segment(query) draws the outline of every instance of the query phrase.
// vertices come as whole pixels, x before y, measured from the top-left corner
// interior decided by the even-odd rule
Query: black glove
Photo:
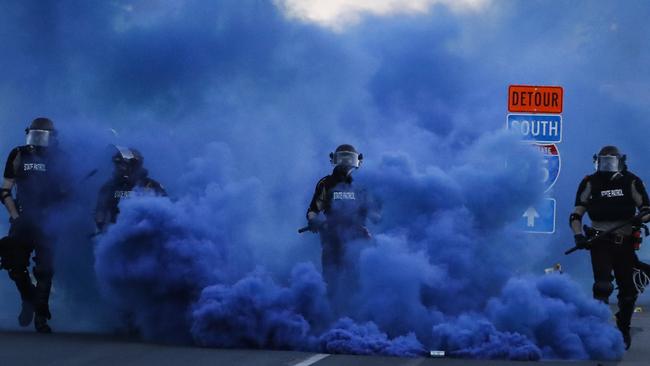
[[[582,234],[575,234],[574,237],[575,246],[580,249],[588,249],[590,244],[586,236]]]
[[[317,233],[318,232],[320,227],[320,223],[318,220],[314,219],[310,220],[308,220],[308,225],[309,231],[313,233]]]
[[[637,215],[633,221],[632,224],[634,226],[639,227],[645,222],[641,219],[644,217],[648,215],[650,215],[650,210],[646,209],[642,209]]]

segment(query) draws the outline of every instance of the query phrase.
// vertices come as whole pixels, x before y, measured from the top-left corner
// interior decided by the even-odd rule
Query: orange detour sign
[[[559,86],[538,86],[516,85],[510,85],[508,92],[508,111],[513,112],[540,113],[547,113],[558,114],[562,113],[563,101],[563,89]]]

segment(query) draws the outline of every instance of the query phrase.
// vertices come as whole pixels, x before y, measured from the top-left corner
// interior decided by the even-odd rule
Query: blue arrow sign
[[[553,234],[555,230],[556,200],[551,198],[546,198],[537,204],[529,207],[524,211],[520,219],[519,224],[523,231],[531,233],[540,233]]]
[[[524,114],[507,114],[507,126],[508,130],[513,130],[519,133],[525,141],[544,143],[557,143],[561,142],[562,136],[562,115]]]

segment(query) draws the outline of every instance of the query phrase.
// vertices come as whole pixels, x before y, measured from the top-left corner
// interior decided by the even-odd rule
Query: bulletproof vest
[[[363,190],[358,189],[350,182],[343,182],[336,185],[329,190],[328,195],[329,206],[326,212],[329,222],[342,222],[362,224],[365,220],[366,213],[367,209],[366,204],[365,194]]]
[[[631,219],[636,213],[636,204],[633,198],[631,189],[634,176],[624,173],[613,179],[606,175],[597,173],[589,176],[589,181],[591,185],[591,194],[587,208],[587,211],[592,221],[621,221]]]
[[[29,214],[41,212],[59,200],[62,196],[60,180],[64,177],[57,177],[57,170],[51,153],[47,150],[30,146],[21,146],[15,163],[16,173],[16,198],[19,205],[24,214]]]
[[[119,202],[124,199],[132,198],[136,193],[134,192],[139,188],[152,189],[155,193],[165,195],[164,191],[160,192],[162,189],[158,183],[150,179],[146,175],[136,181],[120,178],[114,178],[109,184],[109,188],[107,193],[109,196],[105,198],[106,200],[103,209],[108,210],[111,214],[111,221],[114,222],[119,212]]]
[[[119,202],[122,199],[126,199],[130,198],[134,194],[133,190],[136,184],[132,182],[126,181],[119,181],[114,184],[112,188],[111,193],[112,198]]]
[[[104,208],[109,211],[111,216],[110,221],[114,223],[119,213],[118,205],[121,200],[130,198],[133,194],[133,188],[135,187],[135,183],[124,179],[114,179],[111,183],[109,189],[107,193],[108,195],[106,203],[108,206]]]

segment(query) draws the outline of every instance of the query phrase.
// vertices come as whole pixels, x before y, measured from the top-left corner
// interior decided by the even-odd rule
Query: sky
[[[507,305],[508,296],[500,292],[517,286],[517,276],[538,275],[559,260],[575,283],[555,286],[577,286],[588,298],[591,286],[590,265],[585,252],[566,257],[561,252],[573,244],[567,221],[579,181],[593,170],[591,156],[603,145],[616,144],[628,155],[629,168],[644,180],[650,179],[645,117],[650,107],[647,37],[650,8],[645,2],[581,1],[455,1],[433,0],[339,1],[254,0],[217,2],[132,1],[0,2],[0,78],[0,144],[5,152],[24,142],[24,127],[37,115],[53,118],[71,155],[71,165],[80,176],[100,165],[101,149],[110,142],[139,147],[152,176],[161,181],[170,193],[171,204],[144,202],[133,205],[132,220],[154,217],[173,224],[178,211],[195,218],[173,232],[217,247],[206,253],[221,253],[239,268],[206,274],[202,262],[189,261],[196,280],[189,293],[201,292],[201,305],[226,294],[246,297],[241,287],[211,288],[236,284],[238,280],[274,281],[282,294],[293,273],[300,272],[297,263],[320,263],[318,237],[296,235],[317,180],[331,171],[327,155],[340,143],[352,143],[367,157],[357,176],[384,198],[384,221],[372,228],[385,242],[382,247],[402,253],[405,263],[416,262],[429,277],[416,280],[436,284],[433,279],[459,276],[489,253],[491,265],[469,277],[476,281],[502,263],[504,269],[490,278],[494,283],[479,284],[474,297],[471,285],[445,289],[469,299],[460,312],[441,299],[422,305],[414,298],[410,305],[427,313],[428,325],[438,324],[437,332],[415,329],[419,341],[430,345],[459,329],[486,321],[498,331],[524,330],[497,319],[494,301]],[[81,239],[92,231],[91,212],[102,175],[78,184],[78,200],[71,208],[76,223],[62,251],[53,300],[59,315],[55,328],[105,330],[115,321],[108,310],[98,315],[80,305],[89,298],[122,297],[129,300],[105,306],[145,308],[151,299],[130,299],[102,260],[133,259],[131,251],[120,252],[119,240],[93,244]],[[549,195],[558,201],[555,235],[516,233],[514,226],[528,206],[543,196],[536,178],[538,158],[504,133],[507,110],[507,86],[512,84],[557,85],[564,87],[563,142],[558,146],[562,161],[561,175]],[[372,321],[391,338],[409,331],[355,303],[348,315],[358,322]],[[13,328],[16,304],[10,282],[1,281],[0,324]],[[189,338],[216,345],[225,344],[208,336],[210,327],[199,318],[193,325],[179,323]],[[326,340],[321,317],[304,309],[299,311],[310,326],[309,335]],[[443,244],[472,243],[469,256],[446,250]],[[533,340],[544,358],[560,351],[541,340]],[[129,221],[116,226],[116,234],[133,235]],[[286,298],[272,292],[270,304],[286,304]],[[467,316],[451,320],[429,314],[433,308],[447,316]],[[569,357],[594,356],[585,350],[566,353]],[[190,300],[175,305],[185,309],[199,306]],[[535,279],[525,282],[536,289],[547,285]],[[158,243],[178,237],[165,231]],[[367,264],[383,258],[371,251]],[[271,276],[270,280],[254,271],[259,266]],[[467,315],[478,310],[482,319]],[[426,262],[413,253],[426,253]],[[514,162],[503,169],[503,159]],[[649,258],[646,247],[638,254]],[[354,328],[343,320],[341,328]]]

